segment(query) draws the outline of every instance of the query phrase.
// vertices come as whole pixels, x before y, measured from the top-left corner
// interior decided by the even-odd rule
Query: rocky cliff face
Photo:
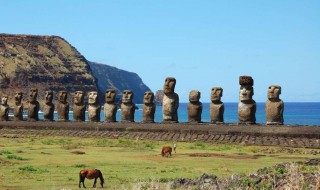
[[[100,91],[100,104],[104,103],[104,96],[106,88],[112,87],[117,89],[119,96],[124,89],[130,89],[134,91],[136,103],[141,102],[144,91],[150,89],[144,85],[137,74],[124,71],[106,65],[91,63],[89,65],[87,60],[72,46],[68,42],[62,38],[57,36],[14,35],[4,34],[0,34],[0,94],[5,94],[9,95],[9,103],[13,106],[13,96],[16,91],[22,91],[24,94],[24,101],[28,100],[28,90],[31,88],[36,88],[40,91],[38,97],[39,101],[43,100],[45,90],[52,90],[56,95],[58,90],[67,90],[70,96],[74,91],[81,90],[86,92],[91,91]],[[71,96],[68,97],[70,103],[72,100]]]
[[[97,80],[97,84],[99,91],[100,99],[104,100],[105,98],[105,90],[109,88],[111,88],[116,89],[117,95],[117,102],[120,102],[121,100],[123,90],[132,90],[134,93],[133,103],[141,103],[143,102],[143,98],[144,92],[150,90],[143,82],[141,78],[135,73],[130,72],[119,69],[115,67],[110,66],[103,64],[92,62],[88,62],[92,71],[93,75]]]

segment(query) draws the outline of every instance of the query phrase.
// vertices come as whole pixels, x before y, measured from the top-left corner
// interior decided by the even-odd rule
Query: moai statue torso
[[[210,113],[210,122],[214,124],[220,124],[224,123],[224,104],[225,103],[221,102],[221,98],[223,94],[223,89],[220,87],[213,87],[211,92],[211,96]]]
[[[0,112],[0,121],[7,121],[9,120],[8,116],[9,112],[9,105],[7,104],[8,98],[8,96],[7,95],[3,95],[1,99]]]
[[[59,91],[58,94],[57,110],[58,116],[58,121],[69,121],[69,103],[67,101],[67,96],[68,98],[67,91]]]
[[[14,114],[14,121],[22,121],[23,119],[23,106],[22,101],[23,93],[21,92],[16,92],[14,97],[15,101],[14,111],[13,116]]]
[[[265,106],[267,125],[282,125],[284,121],[283,118],[284,104],[282,100],[278,98],[281,93],[281,86],[271,85],[268,90],[268,99],[265,104]]]
[[[100,117],[101,107],[98,103],[98,93],[95,91],[93,91],[88,93],[88,117],[89,121],[98,122],[100,121]]]
[[[154,103],[154,93],[150,91],[148,91],[144,93],[143,103],[143,121],[141,122],[148,123],[154,123],[154,116],[156,108],[155,104]]]
[[[256,111],[256,102],[252,99],[253,93],[254,95],[253,84],[253,79],[249,76],[240,76],[240,78],[239,82],[241,86],[240,89],[239,97],[240,100],[238,104],[238,114],[239,124],[254,124],[256,123],[256,119],[255,115]]]
[[[178,112],[179,102],[179,98],[178,94],[175,93],[174,90],[176,82],[176,79],[171,77],[167,77],[169,78],[166,78],[163,91],[164,93],[162,105],[163,118],[163,122],[167,123],[174,122],[172,123],[177,123],[178,121]]]
[[[40,105],[38,101],[37,100],[38,90],[36,89],[30,89],[29,93],[28,116],[28,120],[31,121],[38,121],[39,119],[38,113],[40,108]]]
[[[105,122],[116,122],[116,118],[117,108],[118,110],[116,103],[115,105],[116,91],[113,89],[108,89],[106,90],[105,99],[104,110]]]
[[[198,100],[200,100],[200,96],[201,96],[200,92],[196,90],[192,90],[189,95],[189,101],[187,109],[188,113],[188,122],[193,123],[200,123],[201,121],[202,107],[202,103]]]
[[[121,107],[121,121],[124,122],[134,122],[134,118],[135,108],[136,107],[134,103],[132,102],[134,94],[131,90],[124,90],[123,93]]]
[[[43,107],[44,122],[45,121],[53,121],[54,119],[54,111],[55,107],[53,103],[52,104],[53,96],[53,92],[51,91],[46,91],[45,94],[45,103]]]
[[[73,106],[73,120],[76,121],[85,121],[85,116],[86,106],[84,104],[84,92],[82,91],[76,91],[74,94],[73,101],[74,105]]]

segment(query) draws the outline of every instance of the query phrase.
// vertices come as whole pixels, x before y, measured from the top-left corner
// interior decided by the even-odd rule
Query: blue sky
[[[162,89],[165,78],[171,76],[177,78],[176,91],[180,97],[180,102],[187,102],[189,91],[198,89],[201,93],[201,102],[210,102],[210,91],[213,86],[220,86],[224,89],[223,102],[237,102],[239,89],[238,79],[240,75],[251,75],[255,81],[254,89],[255,93],[254,98],[258,103],[266,100],[268,86],[274,84],[282,86],[282,93],[281,97],[285,102],[300,101],[320,102],[320,1],[314,0],[287,0],[231,1],[225,0],[181,1],[163,0],[159,1],[143,0],[103,0],[97,1],[71,0],[67,1],[51,0],[41,1],[31,0],[27,1],[21,0],[0,0],[0,33],[47,35],[57,35],[64,38],[89,60],[106,64],[137,73],[154,93],[157,89]]]

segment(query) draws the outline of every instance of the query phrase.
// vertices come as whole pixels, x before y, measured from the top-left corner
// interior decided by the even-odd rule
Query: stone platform
[[[231,124],[215,125],[207,123],[194,124],[186,123],[174,123],[170,124],[162,123],[123,123],[119,122],[115,123],[91,122],[45,122],[41,121],[35,122],[29,122],[25,121],[21,122],[10,121],[6,122],[1,121],[0,124],[0,136],[5,137],[12,138],[30,136],[69,136],[95,138],[120,138],[139,139],[163,141],[188,142],[192,142],[196,141],[210,143],[227,143],[249,145],[277,146],[290,147],[320,148],[320,126],[278,126],[256,125],[243,125]]]

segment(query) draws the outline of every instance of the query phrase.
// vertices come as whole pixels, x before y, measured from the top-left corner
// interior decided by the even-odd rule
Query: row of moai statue
[[[240,76],[239,81],[240,87],[238,109],[238,116],[239,124],[256,124],[256,119],[255,115],[256,113],[256,103],[253,99],[254,92],[253,88],[254,80],[249,76]],[[284,120],[283,119],[284,103],[279,97],[281,93],[281,87],[276,85],[271,85],[268,89],[268,100],[266,101],[265,106],[267,125],[282,125]],[[163,122],[178,122],[178,116],[177,112],[179,104],[179,96],[174,91],[174,89],[176,82],[175,78],[169,77],[165,80],[164,90],[163,88],[164,96],[162,109],[163,113]],[[211,93],[210,116],[210,122],[214,124],[224,124],[224,104],[221,100],[223,93],[223,89],[220,87],[213,87]],[[201,93],[196,90],[192,90],[189,95],[188,114],[188,123],[201,123],[202,105],[200,101],[200,97]]]
[[[255,124],[256,103],[252,98],[254,93],[253,86],[254,82],[251,76],[240,76],[239,82],[240,86],[238,113],[239,124]],[[162,105],[163,123],[178,123],[178,118],[179,96],[174,91],[176,83],[176,79],[172,77],[167,77],[163,89],[164,94]],[[271,85],[268,90],[268,99],[266,102],[266,116],[268,125],[276,124],[279,125],[283,124],[283,117],[284,103],[279,97],[281,90],[281,86]],[[224,90],[220,87],[213,87],[211,93],[210,116],[210,122],[214,124],[220,124],[224,123],[224,104],[221,100]],[[200,92],[196,90],[192,90],[189,95],[188,114],[188,122],[193,123],[201,123],[202,105],[200,101]],[[131,90],[124,90],[123,93],[121,107],[121,122],[134,122],[135,104],[132,102],[134,94]],[[116,122],[116,114],[118,107],[115,103],[116,93],[115,89],[107,89],[104,107],[105,122]],[[154,103],[154,92],[148,91],[144,93],[143,104],[143,122],[148,123],[153,123],[156,107]],[[86,106],[84,103],[84,91],[75,91],[73,98],[74,102],[73,109],[73,121],[85,121],[85,116]],[[88,93],[88,117],[89,121],[100,122],[100,117],[101,107],[98,103],[98,93],[95,91]],[[58,96],[58,102],[56,108],[58,115],[58,121],[69,121],[69,104],[67,101],[67,91],[59,91]],[[40,104],[37,100],[38,89],[31,89],[29,93],[28,118],[29,121],[39,121],[38,113],[40,108]],[[45,103],[43,107],[44,121],[53,121],[55,106],[52,102],[53,98],[53,92],[46,90],[45,97]],[[15,94],[14,120],[19,121],[23,120],[23,116],[22,91]],[[7,102],[8,97],[4,95],[2,98],[0,108],[0,120],[7,121],[9,109]]]

